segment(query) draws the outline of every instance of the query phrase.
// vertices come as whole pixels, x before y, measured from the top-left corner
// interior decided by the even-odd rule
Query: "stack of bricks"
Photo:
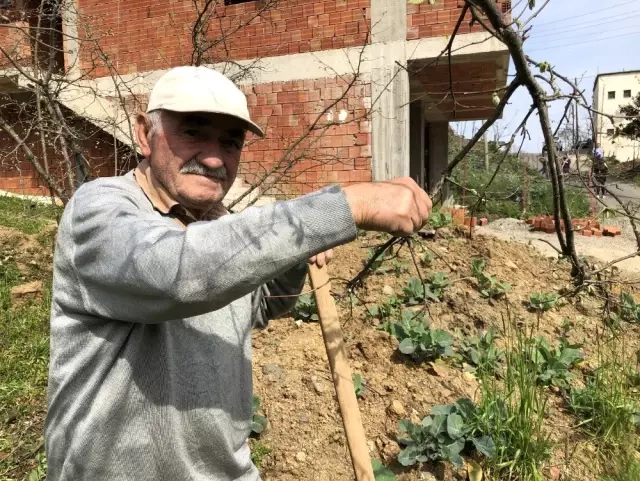
[[[598,220],[591,218],[572,219],[572,225],[573,231],[588,237],[594,236],[597,237],[608,236],[612,237],[620,235],[621,231],[619,227],[611,226],[604,226],[603,228]],[[554,233],[556,225],[553,216],[542,216],[528,219],[527,224],[531,225],[533,231],[540,231],[548,233]],[[564,232],[565,228],[564,221],[560,221],[560,230]]]
[[[440,213],[447,213],[451,214],[453,224],[459,226],[464,226],[469,228],[479,226],[485,226],[489,223],[487,218],[468,217],[466,209],[463,207],[455,207],[453,208],[442,208]]]

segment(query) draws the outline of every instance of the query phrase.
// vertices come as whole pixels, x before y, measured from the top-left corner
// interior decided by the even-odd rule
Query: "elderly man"
[[[220,204],[236,177],[246,131],[262,135],[261,129],[250,120],[245,97],[228,78],[203,67],[179,67],[168,72],[156,84],[150,96],[147,113],[137,116],[136,133],[145,160],[126,176],[97,179],[82,186],[67,205],[59,227],[54,264],[48,416],[44,427],[49,481],[258,480],[260,475],[251,461],[247,440],[250,430],[252,388],[251,329],[290,309],[294,298],[270,296],[298,294],[303,286],[308,261],[324,264],[327,250],[355,239],[357,228],[407,235],[420,229],[428,219],[432,202],[411,179],[328,187],[299,198],[228,215]]]

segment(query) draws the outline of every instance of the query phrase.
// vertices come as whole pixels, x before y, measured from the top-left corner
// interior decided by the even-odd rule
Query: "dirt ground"
[[[319,325],[314,323],[296,324],[292,318],[274,320],[267,330],[254,332],[254,387],[269,419],[269,428],[259,440],[273,451],[263,462],[261,470],[265,480],[299,480],[336,481],[353,479],[352,473]],[[400,480],[456,479],[452,471],[400,470],[394,460],[399,448],[394,439],[399,418],[411,418],[417,423],[434,405],[450,403],[463,396],[475,399],[478,393],[478,381],[455,366],[439,370],[405,361],[396,352],[397,342],[375,328],[375,322],[366,316],[362,304],[350,307],[341,280],[332,284],[344,330],[352,372],[361,374],[368,387],[360,406],[371,455],[393,466]],[[602,329],[599,300],[588,297],[546,313],[540,318],[526,310],[524,303],[533,291],[559,291],[570,284],[566,263],[541,256],[533,247],[479,235],[472,243],[461,237],[424,242],[424,246],[436,255],[432,267],[423,269],[423,274],[444,270],[452,279],[469,277],[471,259],[481,257],[489,260],[487,271],[512,284],[512,290],[508,295],[510,310],[520,329],[530,329],[539,324],[539,332],[555,343],[565,316],[577,324],[568,337],[571,342],[585,343],[585,355],[592,354],[598,334]],[[433,325],[453,332],[458,330],[467,335],[495,326],[502,327],[507,310],[506,301],[492,302],[480,297],[471,280],[459,280],[447,289],[443,302],[429,305]],[[544,473],[551,478],[549,469],[553,466],[575,479],[590,480],[597,478],[587,470],[594,447],[573,428],[578,422],[564,410],[562,401],[558,396],[550,395],[546,426],[552,439],[560,444]],[[330,276],[349,280],[359,271],[367,254],[367,247],[383,242],[370,236],[337,249],[336,258],[330,266]],[[400,294],[408,279],[417,275],[412,267],[409,273],[371,276],[358,295],[366,305],[388,297],[382,291]],[[640,346],[640,329],[629,328],[629,349]],[[563,445],[570,442],[572,454],[568,455]]]
[[[382,244],[387,237],[370,234],[336,250],[336,256],[329,268],[352,372],[361,374],[367,387],[359,405],[371,455],[392,467],[400,480],[445,480],[462,479],[450,468],[437,467],[403,470],[394,461],[399,449],[395,439],[399,419],[410,418],[417,423],[434,405],[452,403],[462,396],[477,399],[479,384],[475,378],[456,366],[434,368],[426,364],[416,364],[401,357],[396,351],[397,341],[376,328],[377,321],[365,315],[365,307],[388,298],[391,292],[400,295],[409,278],[418,276],[405,246],[399,255],[401,260],[410,263],[408,272],[372,275],[356,293],[360,300],[353,306],[345,294],[344,280],[353,278],[362,267],[370,248]],[[296,323],[290,316],[270,322],[268,329],[254,331],[253,350],[254,391],[259,397],[270,424],[258,441],[272,451],[262,459],[260,470],[265,481],[345,481],[354,479],[319,323]],[[491,236],[478,236],[472,241],[443,229],[435,240],[422,240],[415,253],[423,249],[434,255],[433,265],[421,269],[422,275],[443,271],[456,281],[445,292],[443,302],[430,304],[429,309],[433,326],[471,336],[492,326],[503,327],[508,311],[519,329],[536,330],[555,344],[565,317],[576,324],[569,334],[569,341],[584,344],[585,355],[593,354],[598,336],[602,331],[601,301],[593,296],[584,296],[539,317],[526,309],[525,302],[533,291],[559,291],[570,286],[567,263],[543,256],[532,246],[498,239]],[[550,480],[552,467],[576,480],[594,481],[598,478],[587,468],[592,461],[594,448],[589,439],[574,429],[578,421],[567,412],[560,397],[550,392],[545,427],[558,446],[543,472]],[[50,270],[51,250],[42,247],[52,240],[51,232],[44,239],[0,228],[0,240],[4,255],[13,258],[24,273],[24,282],[42,278],[43,270]],[[475,258],[488,259],[487,272],[512,285],[508,300],[490,301],[479,296],[473,280],[469,280],[471,260]],[[626,326],[625,337],[629,353],[640,347],[640,326]],[[39,417],[35,422],[38,429],[42,421]]]

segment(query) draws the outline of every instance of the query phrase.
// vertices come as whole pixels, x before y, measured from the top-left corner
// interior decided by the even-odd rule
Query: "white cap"
[[[172,69],[163,75],[156,83],[149,97],[147,113],[159,109],[181,112],[207,112],[233,116],[247,123],[247,129],[261,137],[265,136],[261,128],[250,119],[246,98],[243,92],[228,78],[215,70],[200,66],[180,66]]]

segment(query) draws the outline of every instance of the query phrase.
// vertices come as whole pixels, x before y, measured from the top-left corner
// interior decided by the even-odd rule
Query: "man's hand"
[[[315,264],[319,267],[323,267],[329,263],[333,257],[333,248],[326,251],[311,257],[308,262],[312,265]]]
[[[419,187],[412,178],[400,178],[385,182],[365,183],[349,185],[343,188],[357,227],[367,230],[386,232],[396,236],[408,236],[420,230],[428,221],[432,207],[431,200],[425,191]]]

